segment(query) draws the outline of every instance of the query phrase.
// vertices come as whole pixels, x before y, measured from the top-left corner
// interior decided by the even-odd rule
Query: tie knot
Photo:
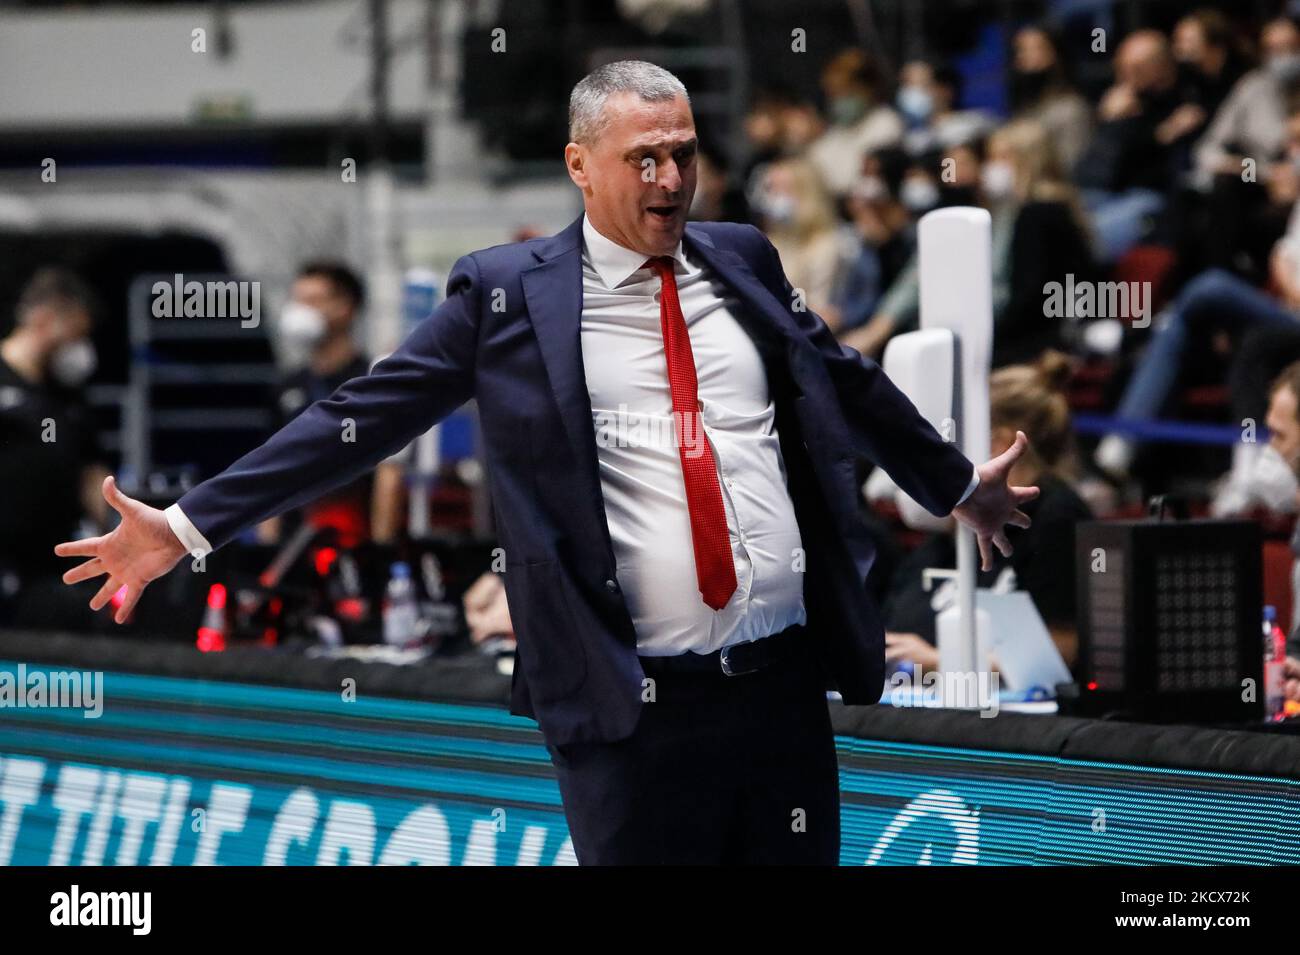
[[[666,273],[671,274],[673,270],[673,259],[669,256],[655,256],[648,259],[643,267],[648,267],[657,272],[662,276]]]

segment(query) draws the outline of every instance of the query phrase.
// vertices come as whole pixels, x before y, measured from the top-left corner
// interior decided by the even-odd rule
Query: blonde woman
[[[754,204],[763,230],[778,251],[783,266],[792,286],[802,291],[806,307],[823,319],[833,331],[843,324],[843,310],[838,297],[864,250],[854,231],[838,219],[832,200],[815,167],[803,157],[776,160],[759,172]]]
[[[1074,528],[1078,522],[1092,519],[1092,511],[1072,487],[1077,471],[1072,425],[1064,388],[1070,374],[1070,362],[1064,354],[1048,350],[1033,363],[1008,366],[995,371],[990,378],[991,426],[991,451],[995,453],[1012,445],[1017,431],[1025,432],[1031,449],[1013,467],[1012,480],[1030,482],[1041,488],[1040,497],[1025,508],[1033,523],[1028,529],[1015,528],[1007,533],[1014,547],[1011,558],[996,556],[992,571],[977,571],[977,586],[990,588],[1005,574],[1014,572],[1017,589],[1028,592],[1068,667],[1076,661]],[[954,567],[955,555],[951,534],[935,534],[926,539],[895,571],[884,607],[887,661],[907,661],[926,669],[938,668],[938,654],[935,645],[935,615],[952,595],[942,590],[932,594],[921,589],[921,570],[926,567]]]
[[[1037,121],[1046,129],[1061,158],[1064,168],[1072,169],[1084,151],[1092,133],[1092,109],[1088,102],[1068,80],[1059,52],[1057,39],[1044,26],[1028,25],[1020,29],[1013,38],[1013,66],[1009,78],[1011,104],[1014,118]]]
[[[1062,348],[1071,337],[1063,319],[1047,315],[1044,287],[1053,282],[1065,283],[1069,274],[1078,282],[1094,278],[1094,263],[1085,213],[1073,188],[1061,173],[1061,165],[1044,126],[1024,119],[1001,127],[989,137],[979,178],[981,202],[993,215],[993,298],[994,318],[993,367],[1032,360],[1045,348]],[[916,258],[883,297],[871,321],[845,335],[842,341],[871,357],[878,357],[891,335],[917,327],[919,315]]]

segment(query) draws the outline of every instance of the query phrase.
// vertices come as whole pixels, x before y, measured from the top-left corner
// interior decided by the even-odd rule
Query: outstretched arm
[[[58,545],[55,554],[91,558],[63,576],[68,584],[107,574],[108,580],[90,605],[98,611],[123,584],[129,591],[115,618],[122,623],[149,582],[171,569],[198,537],[217,549],[247,527],[298,506],[348,482],[400,448],[469,399],[473,395],[480,295],[478,269],[472,257],[466,255],[457,262],[448,279],[448,297],[395,351],[365,375],[346,382],[329,397],[310,406],[260,446],[217,475],[192,489],[166,513],[123,495],[109,477],[104,484],[105,499],[123,516],[120,525],[107,535]]]
[[[775,247],[755,228],[767,252],[770,286],[782,288],[782,304],[819,352],[830,375],[860,451],[886,471],[899,487],[936,517],[950,514],[976,532],[984,570],[992,567],[992,546],[1008,557],[1012,550],[1003,530],[1008,523],[1027,528],[1031,521],[1018,507],[1039,495],[1038,487],[1009,487],[1008,471],[1029,445],[1024,433],[1017,432],[1016,442],[1003,454],[977,467],[937,432],[875,362],[837,341],[823,321],[810,310],[793,310],[793,288],[785,276]]]
[[[877,362],[838,341],[819,316],[809,309],[794,309],[794,290],[784,272],[777,251],[760,231],[753,229],[766,257],[763,279],[819,355],[831,379],[858,453],[884,469],[899,487],[933,515],[946,517],[971,488],[974,466],[953,444],[945,441],[916,408],[910,399],[887,377]]]

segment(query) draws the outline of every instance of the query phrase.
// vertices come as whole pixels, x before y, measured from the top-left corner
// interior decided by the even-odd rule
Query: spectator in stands
[[[346,381],[369,373],[370,361],[355,341],[355,326],[366,296],[361,279],[347,266],[333,261],[316,261],[303,264],[292,286],[291,299],[282,316],[278,333],[293,368],[274,387],[274,430],[278,430],[314,402],[328,396]],[[401,500],[401,472],[395,463],[385,462],[374,474],[368,473],[287,518],[289,526],[295,526],[303,519],[318,527],[332,527],[339,532],[343,546],[353,546],[366,538],[390,542],[398,531],[398,510]],[[286,521],[278,516],[260,524],[257,537],[270,544],[280,540]]]
[[[1232,176],[1240,180],[1244,159],[1252,159],[1259,165],[1275,159],[1282,145],[1288,95],[1300,80],[1300,29],[1294,21],[1285,17],[1270,21],[1262,30],[1260,39],[1263,64],[1240,78],[1220,108],[1197,148],[1197,167],[1207,174]]]
[[[751,223],[751,215],[743,190],[733,183],[730,174],[730,167],[724,154],[702,142],[697,152],[697,186],[690,211],[690,219],[697,221],[722,221],[744,223]]]
[[[462,599],[462,604],[471,643],[474,647],[487,652],[499,652],[506,649],[513,649],[516,639],[501,575],[485,571],[467,590]]]
[[[1287,118],[1300,85],[1300,27],[1290,19],[1278,18],[1265,25],[1260,38],[1264,63],[1238,80],[1196,147],[1196,167],[1202,186],[1208,190],[1206,216],[1198,231],[1204,245],[1204,265],[1235,270],[1254,280],[1262,279],[1269,248],[1282,232],[1289,209],[1279,206],[1271,186],[1274,177],[1286,175]]]
[[[1116,414],[1121,419],[1138,422],[1155,420],[1165,408],[1193,348],[1211,346],[1232,357],[1246,335],[1272,332],[1288,336],[1300,327],[1300,204],[1293,204],[1291,223],[1282,239],[1275,245],[1271,258],[1271,276],[1277,298],[1223,269],[1207,270],[1185,286],[1175,302],[1156,317],[1154,332],[1121,399]],[[1094,459],[1098,467],[1119,481],[1128,478],[1139,443],[1118,432],[1108,435],[1099,443]],[[1233,513],[1242,505],[1240,491],[1254,466],[1255,447],[1243,441],[1234,447],[1232,472],[1214,505],[1215,513]],[[1296,122],[1297,148],[1300,152],[1300,122]],[[1253,342],[1251,354],[1256,354],[1257,341]],[[1239,381],[1243,373],[1239,369],[1234,376]]]
[[[1070,374],[1070,359],[1058,352],[1045,352],[1034,364],[1006,366],[990,377],[991,450],[998,454],[1014,442],[1017,430],[1024,431],[1033,450],[1012,468],[1016,479],[1030,480],[1041,488],[1040,497],[1030,505],[1031,527],[1007,532],[1014,551],[1009,559],[997,554],[991,571],[977,571],[977,586],[992,587],[1009,574],[1016,589],[1027,591],[1047,625],[1067,665],[1073,667],[1076,657],[1074,528],[1077,522],[1093,519],[1090,509],[1071,486],[1074,474],[1073,434],[1068,403],[1063,391]],[[895,571],[884,607],[887,661],[908,660],[926,669],[938,668],[934,617],[956,597],[950,584],[930,594],[922,588],[921,571],[927,567],[953,568],[957,564],[952,533],[930,535]]]
[[[1300,363],[1292,362],[1271,383],[1265,424],[1268,432],[1267,444],[1262,448],[1253,471],[1255,478],[1252,488],[1263,505],[1277,512],[1294,513],[1300,503],[1300,483],[1297,479],[1297,470],[1300,466]],[[1293,540],[1293,547],[1300,548],[1300,535]],[[1273,462],[1260,467],[1260,462]]]
[[[994,367],[1029,360],[1045,348],[1059,346],[1064,339],[1061,319],[1045,317],[1044,285],[1050,281],[1065,282],[1067,274],[1090,278],[1094,270],[1084,214],[1073,187],[1065,180],[1045,129],[1029,121],[1015,121],[994,134],[988,142],[988,159],[979,174],[981,199],[993,212]],[[878,356],[891,335],[915,327],[919,318],[919,289],[916,257],[885,295],[873,318],[860,328],[844,336],[845,343],[872,357]]]
[[[985,159],[986,143],[981,138],[955,144],[941,154],[937,153],[928,158],[938,172],[939,194],[938,207],[976,206],[981,204],[982,171]]]
[[[850,276],[849,283],[857,283],[857,289],[846,290],[845,299],[853,304],[846,307],[841,317],[840,335],[863,324],[873,313],[885,289],[896,280],[914,253],[916,238],[915,223],[899,195],[908,161],[899,149],[890,149],[867,155],[863,161],[863,173],[846,198],[846,210],[851,224],[865,250],[860,266]]]
[[[1139,30],[1126,38],[1115,53],[1115,83],[1104,95],[1097,109],[1098,124],[1091,142],[1076,167],[1075,177],[1092,218],[1098,242],[1097,252],[1103,263],[1112,263],[1153,231],[1157,217],[1167,208],[1169,191],[1176,185],[1178,173],[1175,145],[1194,128],[1195,113],[1180,108],[1177,69],[1166,37],[1155,30]]]
[[[1184,91],[1183,100],[1199,108],[1202,121],[1201,126],[1215,115],[1233,87],[1247,69],[1247,59],[1239,52],[1229,20],[1219,11],[1204,7],[1185,16],[1176,24],[1173,34],[1173,49],[1179,72],[1179,81]]]
[[[1069,82],[1057,41],[1045,27],[1031,25],[1021,28],[1013,39],[1013,63],[1009,78],[1009,96],[1014,118],[1032,120],[1042,125],[1055,145],[1064,169],[1073,169],[1087,145],[1092,132],[1092,109],[1089,103]]]
[[[981,111],[958,109],[962,91],[961,75],[950,65],[936,60],[916,59],[905,64],[901,71],[896,103],[907,124],[903,145],[909,155],[918,156],[941,151],[984,137],[995,125],[993,118]]]
[[[780,89],[765,89],[756,96],[744,119],[744,129],[750,155],[741,179],[747,192],[752,192],[762,177],[767,165],[779,159],[804,155],[810,147],[825,131],[826,124],[813,104]]]
[[[1013,222],[1009,253],[1001,262],[1003,272],[996,276],[994,366],[1031,360],[1045,349],[1063,347],[1069,335],[1060,320],[1045,314],[1045,290],[1050,282],[1064,283],[1071,274],[1077,283],[1094,277],[1088,222],[1076,190],[1065,178],[1048,132],[1043,126],[1026,120],[1008,124],[990,138],[982,176],[982,194],[999,219]]]
[[[794,287],[802,293],[805,306],[823,319],[832,330],[839,327],[846,311],[856,313],[863,308],[856,301],[846,301],[842,295],[850,288],[849,277],[866,253],[852,230],[841,222],[814,166],[806,159],[792,157],[767,166],[754,199],[763,229],[779,253],[787,276]]]
[[[938,162],[933,156],[926,160],[910,160],[905,168],[899,190],[900,201],[912,217],[917,218],[940,205],[943,197],[940,191]]]
[[[0,536],[0,622],[17,627],[70,630],[93,630],[95,618],[86,605],[93,591],[70,589],[61,582],[62,568],[52,549],[87,518],[97,532],[106,530],[107,507],[100,489],[106,474],[92,419],[81,390],[97,363],[90,337],[95,297],[74,272],[51,266],[37,271],[19,293],[13,330],[0,342]]]
[[[1280,354],[1291,359],[1281,370],[1269,374],[1265,381],[1264,411],[1262,417],[1252,409],[1241,419],[1256,422],[1234,453],[1234,470],[1230,472],[1215,498],[1212,510],[1215,516],[1224,517],[1248,514],[1257,507],[1279,514],[1294,514],[1300,506],[1300,488],[1295,471],[1300,459],[1300,424],[1297,420],[1297,397],[1300,393],[1300,361],[1294,360],[1300,351],[1300,321],[1288,331],[1287,349]],[[1255,368],[1259,370],[1273,366],[1275,355],[1270,355]],[[1259,424],[1261,420],[1267,431],[1267,443],[1260,443]],[[1237,402],[1234,394],[1234,408],[1241,407]]]
[[[1300,320],[1291,327],[1266,325],[1246,331],[1233,355],[1228,375],[1228,384],[1234,423],[1253,422],[1256,426],[1273,414],[1274,383],[1283,370],[1292,363],[1300,360]],[[1246,434],[1243,424],[1243,436],[1252,438],[1234,449],[1232,470],[1219,481],[1212,511],[1218,516],[1245,513],[1268,497],[1260,492],[1268,486],[1266,465],[1263,486],[1255,473],[1259,460],[1260,445],[1256,433]],[[1290,514],[1294,509],[1289,501],[1278,507],[1279,500],[1271,509]]]
[[[842,199],[857,180],[862,157],[867,153],[899,144],[904,130],[902,118],[881,99],[885,81],[874,61],[858,48],[848,48],[835,56],[823,69],[820,80],[830,126],[811,146],[808,155],[835,199]]]
[[[783,104],[780,109],[780,121],[784,154],[788,156],[805,156],[810,148],[826,131],[827,125],[824,118],[814,103],[805,99],[791,99]]]
[[[1280,503],[1285,496],[1290,498],[1290,510],[1294,512],[1300,500],[1300,361],[1290,363],[1271,383],[1267,423],[1269,431],[1268,445],[1261,453],[1259,460],[1273,462],[1258,470],[1259,488],[1265,500]],[[1287,699],[1300,701],[1300,522],[1296,523],[1290,545],[1294,557],[1292,573],[1293,614],[1290,622],[1285,673]]]
[[[743,126],[750,157],[744,172],[744,181],[748,183],[752,174],[758,169],[779,158],[785,153],[784,133],[782,122],[783,108],[786,98],[785,94],[772,90],[762,90],[754,98],[744,118]]]

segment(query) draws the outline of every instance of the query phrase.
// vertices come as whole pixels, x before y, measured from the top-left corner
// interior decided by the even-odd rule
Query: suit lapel
[[[581,350],[582,276],[581,253],[581,216],[533,254],[543,261],[521,273],[527,314],[534,327],[550,387],[557,403],[569,441],[578,453],[577,460],[595,459],[596,451],[590,399],[586,384]]]
[[[521,273],[527,314],[534,327],[550,387],[558,406],[567,437],[580,461],[597,459],[591,405],[585,379],[581,345],[582,283],[582,216],[533,252],[539,263]],[[739,254],[719,247],[699,224],[689,223],[683,242],[744,303],[735,316],[767,360],[785,361],[793,344],[801,337],[784,310]]]
[[[691,252],[706,263],[720,280],[738,295],[744,305],[735,316],[764,354],[777,345],[779,355],[783,356],[793,341],[801,336],[770,291],[763,285],[742,256],[732,250],[717,247],[710,235],[697,225],[688,224],[683,241]]]

